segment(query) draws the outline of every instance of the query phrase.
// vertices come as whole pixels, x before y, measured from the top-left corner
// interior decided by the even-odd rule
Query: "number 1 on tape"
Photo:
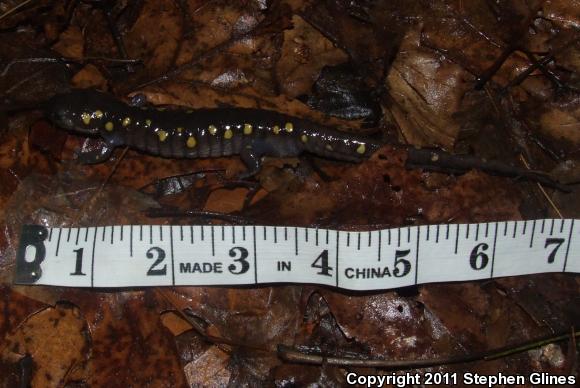
[[[24,225],[16,259],[15,283],[79,287],[125,287],[209,285],[245,285],[275,283],[310,283],[355,290],[389,289],[434,282],[463,281],[550,272],[580,273],[580,228],[575,228],[576,219],[543,220],[413,226],[369,231],[341,231],[325,229],[277,226],[155,225],[129,225],[74,228],[48,228],[36,225]]]

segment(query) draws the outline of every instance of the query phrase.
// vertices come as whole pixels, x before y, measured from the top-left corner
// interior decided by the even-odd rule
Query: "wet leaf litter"
[[[467,283],[431,285],[367,294],[303,285],[250,288],[193,287],[97,292],[87,290],[12,286],[11,279],[19,228],[24,223],[64,226],[123,224],[261,223],[300,226],[340,227],[355,231],[376,227],[530,219],[545,217],[577,218],[578,102],[578,12],[573,2],[438,2],[328,1],[235,2],[220,1],[69,2],[7,2],[0,12],[0,96],[3,108],[0,114],[0,277],[2,281],[0,331],[0,378],[5,386],[137,385],[186,386],[345,384],[348,372],[387,373],[396,370],[525,374],[533,372],[577,374],[576,343],[569,334],[578,324],[578,280],[570,275],[541,275]],[[161,158],[119,148],[106,163],[79,165],[77,155],[103,145],[62,131],[47,122],[38,107],[46,98],[72,88],[99,88],[126,100],[142,94],[150,107],[196,109],[228,106],[274,110],[327,126],[383,139],[387,144],[360,165],[319,158],[267,158],[260,173],[248,181],[237,179],[245,168],[239,157],[185,160]],[[490,175],[480,170],[432,172],[407,168],[408,152],[396,144],[442,149],[455,154],[499,161],[517,168],[551,173],[574,192],[564,193],[538,183]],[[526,343],[539,344],[524,352],[495,358],[473,357]],[[560,337],[558,342],[538,342],[545,337]],[[416,366],[416,360],[441,360]],[[232,217],[215,220],[213,213]]]

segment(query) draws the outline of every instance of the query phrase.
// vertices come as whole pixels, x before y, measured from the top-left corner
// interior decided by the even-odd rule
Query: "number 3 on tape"
[[[274,283],[310,283],[355,290],[388,289],[434,282],[463,281],[550,272],[580,273],[580,228],[575,228],[576,219],[543,220],[413,226],[370,231],[341,231],[325,229],[276,226],[229,226],[133,225],[72,228],[51,228],[35,225],[24,225],[17,252],[15,283],[79,287],[124,287],[206,285],[244,285]]]

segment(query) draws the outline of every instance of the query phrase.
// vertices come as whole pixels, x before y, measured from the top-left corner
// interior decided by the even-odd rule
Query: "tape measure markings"
[[[251,234],[247,235],[246,226],[121,225],[77,228],[48,228],[33,225],[24,227],[18,251],[15,281],[22,284],[38,284],[80,287],[124,287],[190,285],[234,285],[276,283],[312,283],[356,290],[387,289],[434,282],[475,280],[547,272],[580,272],[580,231],[574,232],[574,219],[557,220],[542,220],[497,222],[473,224],[407,226],[399,228],[356,232],[314,228],[293,228],[293,233],[285,226],[252,226]]]

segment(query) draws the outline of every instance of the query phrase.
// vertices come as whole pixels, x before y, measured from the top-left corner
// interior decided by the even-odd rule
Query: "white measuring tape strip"
[[[577,219],[544,220],[414,226],[370,231],[340,231],[324,229],[276,226],[225,226],[135,225],[77,228],[48,228],[36,225],[24,226],[17,254],[15,282],[21,284],[35,284],[76,287],[131,287],[154,286],[241,285],[273,283],[310,283],[355,290],[389,289],[434,282],[463,281],[550,272],[580,273],[580,226]]]

